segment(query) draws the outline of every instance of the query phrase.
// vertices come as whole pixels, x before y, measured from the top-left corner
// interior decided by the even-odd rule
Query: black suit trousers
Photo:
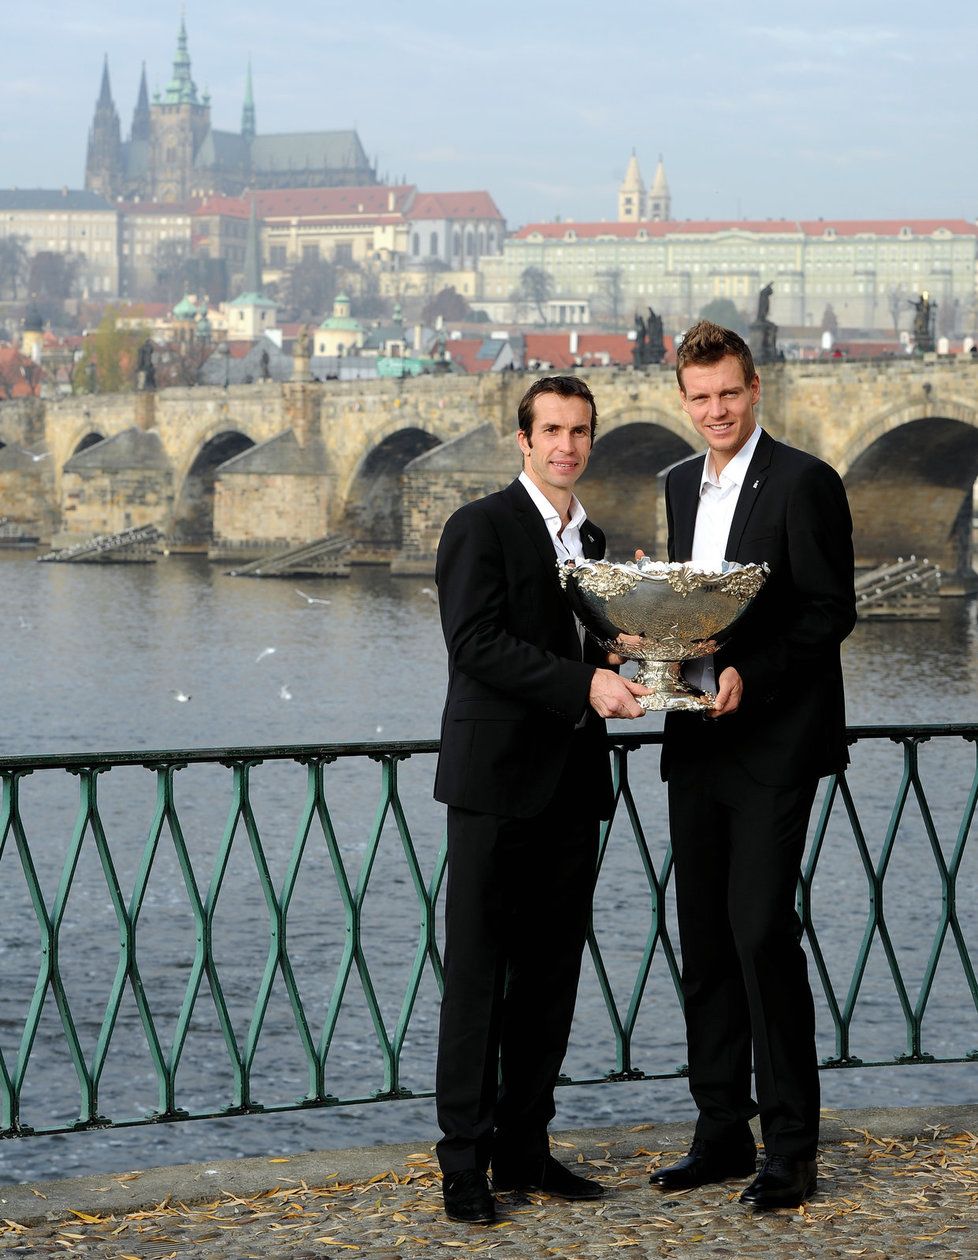
[[[816,776],[790,786],[771,786],[754,781],[734,759],[710,759],[710,733],[705,729],[701,756],[677,756],[670,765],[668,782],[670,826],[673,843],[691,1093],[699,1109],[696,1136],[707,1141],[738,1143],[749,1138],[748,1120],[759,1111],[766,1156],[815,1159],[818,1133],[819,1099],[814,1010],[795,899],[808,822],[817,786]],[[752,1057],[758,1102],[753,1102],[750,1077]]]
[[[471,1168],[486,1169],[493,1160],[531,1169],[548,1153],[547,1126],[555,1111],[554,1089],[570,1032],[595,878],[599,820],[582,814],[572,788],[581,768],[572,751],[555,796],[542,813],[530,818],[514,818],[449,807],[446,906],[445,984],[441,1009],[436,1088],[438,1120],[443,1136],[436,1149],[444,1173]],[[532,749],[527,749],[527,773],[532,773]]]

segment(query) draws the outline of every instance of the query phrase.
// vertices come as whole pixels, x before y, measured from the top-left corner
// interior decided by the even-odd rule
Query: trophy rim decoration
[[[561,584],[589,636],[605,650],[640,664],[634,680],[651,689],[652,694],[638,699],[645,711],[672,710],[706,711],[712,706],[716,696],[695,690],[682,678],[680,663],[715,652],[714,637],[733,626],[763,586],[770,572],[766,563],[725,563],[722,572],[685,562],[661,562],[643,558],[639,561],[581,560],[560,562],[557,567]],[[608,606],[625,599],[643,583],[656,583],[663,593],[660,612],[668,612],[671,621],[667,631],[637,642],[627,642],[594,629],[595,618],[619,633],[646,633],[642,629],[619,627],[607,613]],[[722,600],[712,618],[707,618],[706,633],[695,633],[704,626],[682,625],[683,602],[693,593],[699,596],[717,595]],[[702,622],[704,614],[702,597],[697,602],[697,617]]]

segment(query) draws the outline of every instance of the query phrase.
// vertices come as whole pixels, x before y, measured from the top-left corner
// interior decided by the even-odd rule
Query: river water
[[[390,577],[384,569],[358,569],[349,580],[234,580],[198,558],[173,557],[145,566],[38,565],[29,554],[0,552],[0,613],[5,659],[0,754],[435,739],[445,684],[445,657],[430,579]],[[432,1141],[436,1130],[429,1099],[0,1142],[0,1180],[70,1175],[180,1161],[403,1140]],[[978,631],[974,603],[947,600],[938,623],[860,623],[844,648],[850,723],[975,722],[978,717]],[[118,956],[118,933],[95,844],[87,836],[63,919],[60,964],[82,1051],[90,1061]],[[365,950],[384,1023],[393,1031],[418,933],[417,905],[396,833],[388,819],[364,904]],[[938,871],[919,806],[910,800],[886,877],[886,915],[912,1007],[928,960],[942,896]],[[164,1049],[175,1024],[193,951],[194,924],[173,847],[163,842],[138,927],[141,957]],[[649,927],[649,893],[639,847],[623,816],[615,822],[596,897],[595,926],[619,1009],[625,1013]],[[268,919],[246,840],[233,846],[214,929],[229,1015],[243,1042],[268,950]],[[305,859],[290,914],[289,952],[317,1040],[344,939],[344,920],[332,870],[321,845]],[[867,879],[855,851],[852,828],[840,815],[830,828],[813,886],[813,917],[833,983],[844,999],[866,918]],[[15,847],[9,842],[0,860],[0,1049],[11,1072],[38,969],[37,930]],[[826,1107],[973,1100],[978,1096],[978,1063],[942,1067],[868,1068],[822,1073]],[[683,1080],[561,1089],[558,1125],[637,1123],[691,1115]],[[53,906],[77,805],[77,778],[49,770],[23,781],[23,814],[47,907]],[[128,900],[154,808],[153,775],[136,767],[100,779],[101,814],[120,887]],[[78,1096],[54,1002],[49,994],[25,1081],[23,1122],[57,1123],[77,1114]],[[194,766],[177,775],[181,821],[201,893],[206,892],[228,811],[228,771]],[[102,1079],[102,1110],[113,1115],[141,1115],[157,1106],[149,1057],[133,1001],[127,993]],[[328,1062],[329,1086],[341,1098],[369,1093],[383,1084],[381,1059],[358,979],[353,973]],[[303,768],[269,763],[253,771],[255,813],[275,886],[280,887],[305,796]],[[934,741],[921,749],[921,773],[944,861],[949,860],[974,768],[975,746]],[[378,789],[376,764],[328,769],[327,795],[346,873],[354,885],[369,841]],[[978,1048],[978,1019],[952,942],[945,946],[925,1024],[925,1050],[955,1056]],[[852,1052],[867,1060],[906,1050],[897,988],[877,939],[860,990]],[[871,859],[878,860],[901,770],[901,751],[884,740],[858,744],[849,778]],[[634,1065],[650,1072],[670,1071],[684,1059],[682,1028],[661,950],[655,957],[634,1035]],[[271,1103],[300,1096],[307,1087],[290,1007],[276,983],[254,1065],[255,1095]],[[189,1107],[217,1106],[227,1095],[228,1064],[207,992],[199,1002],[178,1077]],[[575,1076],[599,1075],[614,1067],[609,1022],[592,964],[586,963],[567,1070]],[[442,810],[429,800],[433,758],[419,755],[401,766],[401,792],[425,880],[443,836]],[[438,995],[426,973],[403,1055],[404,1085],[427,1090],[432,1079]],[[630,768],[653,866],[661,868],[666,844],[656,748],[633,753]],[[978,875],[975,841],[961,863],[958,906],[965,947],[978,966],[978,911],[970,894]],[[820,1053],[835,1052],[828,1005],[819,997]],[[619,730],[657,729],[655,717]]]

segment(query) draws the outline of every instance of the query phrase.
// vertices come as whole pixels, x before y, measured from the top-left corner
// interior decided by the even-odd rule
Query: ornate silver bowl
[[[716,696],[695,691],[681,678],[680,663],[715,651],[714,638],[733,624],[762,587],[769,571],[766,565],[726,565],[721,573],[703,571],[688,563],[661,563],[645,558],[636,562],[580,561],[558,564],[561,583],[577,616],[594,639],[608,651],[641,663],[634,680],[652,691],[638,701],[645,710],[708,710]]]

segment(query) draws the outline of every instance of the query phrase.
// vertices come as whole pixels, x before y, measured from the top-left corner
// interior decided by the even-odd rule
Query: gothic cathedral
[[[181,23],[172,77],[165,90],[149,101],[144,63],[129,139],[122,140],[119,115],[112,99],[107,56],[87,148],[85,187],[110,199],[177,203],[214,194],[237,195],[247,188],[366,186],[379,182],[355,130],[302,132],[257,136],[250,64],[248,68],[240,133],[212,129],[209,94],[199,94],[192,76],[185,23]]]

